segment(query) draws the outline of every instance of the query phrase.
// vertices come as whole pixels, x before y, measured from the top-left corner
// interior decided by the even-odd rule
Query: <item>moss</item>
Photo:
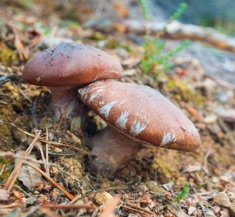
[[[11,172],[12,171],[8,168],[11,168],[11,166],[14,162],[13,163],[13,159],[9,158],[5,157],[7,158],[0,158],[0,169],[2,169],[4,165],[4,169],[3,172],[0,176],[0,183],[4,183],[7,179],[9,176]]]
[[[11,66],[13,62],[17,59],[17,55],[16,54],[13,50],[6,48],[7,49],[0,50],[0,60],[1,64],[9,66]]]
[[[168,89],[168,90],[176,95],[176,99],[177,98],[179,99],[177,100],[190,101],[196,104],[197,105],[201,105],[204,103],[204,99],[202,95],[199,93],[191,89],[187,83],[181,80],[170,79],[167,83]]]

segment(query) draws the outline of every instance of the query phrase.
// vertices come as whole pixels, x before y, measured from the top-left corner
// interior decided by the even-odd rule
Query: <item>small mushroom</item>
[[[81,100],[91,109],[103,118],[110,125],[91,139],[90,143],[92,147],[91,153],[88,157],[88,167],[94,173],[99,173],[110,177],[114,176],[132,160],[141,148],[141,144],[146,143],[156,146],[183,151],[195,151],[201,143],[199,134],[193,123],[172,103],[159,92],[149,87],[140,85],[121,83],[110,79],[105,81],[99,81],[80,89],[79,92]]]
[[[63,43],[51,48],[47,49],[31,58],[26,64],[23,70],[23,78],[25,82],[40,86],[46,86],[50,89],[52,98],[49,106],[53,112],[57,121],[63,116],[70,120],[81,112],[81,105],[77,97],[77,87],[85,84],[104,79],[115,79],[120,77],[121,67],[120,63],[112,56],[103,51],[87,45],[81,45],[70,43]]]

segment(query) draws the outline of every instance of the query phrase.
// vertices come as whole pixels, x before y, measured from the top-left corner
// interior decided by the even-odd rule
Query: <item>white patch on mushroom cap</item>
[[[129,133],[134,136],[136,136],[140,134],[147,126],[145,124],[141,124],[138,120],[135,120],[131,127],[130,131]]]
[[[128,120],[129,114],[126,112],[122,113],[121,114],[117,119],[114,124],[115,126],[123,130],[126,129],[126,124]]]
[[[94,99],[97,97],[98,93],[95,93],[91,95],[88,100],[87,103],[90,104],[93,100]]]
[[[164,146],[170,142],[173,141],[171,142],[176,142],[176,136],[174,131],[172,131],[166,134],[165,133],[164,131],[164,135],[161,143],[160,146]]]
[[[78,93],[82,96],[80,97],[84,97],[84,95],[86,95],[88,91],[87,88],[82,88],[78,90]]]
[[[100,108],[99,107],[99,112],[105,120],[108,120],[109,115],[111,108],[118,102],[115,101],[113,102],[111,102],[106,105],[105,105]]]

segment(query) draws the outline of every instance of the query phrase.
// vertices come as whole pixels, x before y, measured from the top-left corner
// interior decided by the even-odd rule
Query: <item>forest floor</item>
[[[235,61],[234,54],[212,48],[199,43],[193,42],[182,51],[170,59],[172,66],[167,72],[145,73],[141,70],[141,62],[145,48],[143,47],[144,37],[120,31],[102,33],[91,28],[84,28],[73,22],[62,19],[55,14],[46,16],[39,16],[43,9],[38,6],[35,10],[22,7],[15,3],[9,5],[5,4],[1,5],[0,26],[0,179],[0,216],[99,216],[109,216],[115,207],[115,216],[208,216],[235,216],[235,88],[234,84],[235,76]],[[158,89],[168,98],[172,101],[192,120],[199,131],[202,143],[198,150],[192,153],[150,147],[142,150],[134,160],[112,180],[102,176],[93,176],[86,168],[87,140],[107,125],[105,122],[91,111],[89,115],[93,125],[86,132],[77,132],[65,128],[63,123],[55,123],[47,110],[46,104],[49,99],[50,94],[47,88],[26,84],[22,78],[22,70],[27,60],[33,55],[48,47],[52,47],[59,42],[72,41],[76,43],[88,44],[99,48],[117,57],[121,63],[123,68],[121,82],[142,84]],[[168,52],[175,48],[180,42],[167,40],[167,46],[160,52]],[[31,164],[45,172],[44,176],[34,170]],[[108,207],[111,211],[107,214],[103,213]],[[45,163],[45,158],[47,154],[49,161]],[[29,146],[34,148],[30,154]]]

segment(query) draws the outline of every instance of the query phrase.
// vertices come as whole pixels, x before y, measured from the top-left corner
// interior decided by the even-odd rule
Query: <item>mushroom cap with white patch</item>
[[[71,43],[63,43],[51,48],[47,49],[40,53],[32,57],[26,64],[23,70],[23,79],[28,83],[41,86],[49,86],[53,87],[62,86],[77,86],[90,83],[96,81],[106,79],[114,79],[119,78],[122,69],[120,64],[118,60],[113,56],[103,51],[91,46]]]
[[[123,83],[112,80],[107,80],[105,81],[101,81],[95,82],[79,90],[81,100],[90,108],[108,122],[108,124],[114,127],[125,134],[141,141],[149,143],[153,145],[162,147],[184,151],[195,151],[199,146],[201,142],[199,134],[195,126],[186,116],[183,112],[158,91],[149,87],[140,85]]]

